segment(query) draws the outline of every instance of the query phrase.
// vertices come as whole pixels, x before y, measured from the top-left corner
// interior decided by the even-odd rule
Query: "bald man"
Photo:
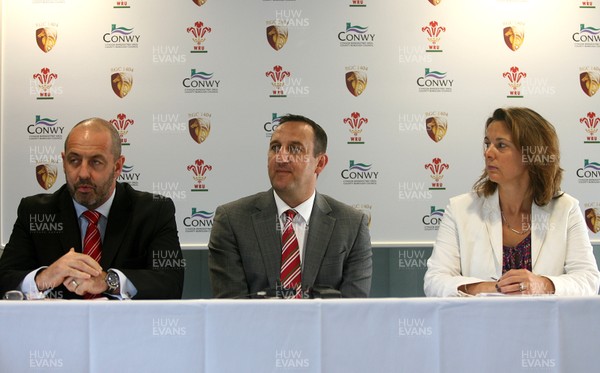
[[[53,194],[40,194],[22,199],[18,209],[18,215],[10,238],[0,259],[0,294],[13,290],[21,290],[29,299],[50,298],[81,298],[92,299],[102,297],[121,299],[180,299],[182,294],[185,262],[182,257],[175,218],[175,208],[171,199],[135,190],[128,184],[118,183],[125,159],[121,152],[121,142],[117,131],[108,121],[98,118],[89,118],[75,125],[66,138],[62,158],[66,183]]]

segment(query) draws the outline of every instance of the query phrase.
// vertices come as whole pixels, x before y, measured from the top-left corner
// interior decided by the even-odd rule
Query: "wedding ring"
[[[77,288],[79,284],[74,280],[73,281],[72,279],[71,284],[74,285],[75,290]]]
[[[519,283],[519,291],[522,292],[525,290],[526,290],[526,288],[524,284],[525,283],[520,282],[522,283]]]

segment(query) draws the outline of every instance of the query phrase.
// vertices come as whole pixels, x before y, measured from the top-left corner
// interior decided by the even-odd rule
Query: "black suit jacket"
[[[115,196],[110,210],[102,248],[101,266],[105,270],[112,268],[122,271],[137,289],[136,299],[180,299],[182,294],[185,263],[182,256],[174,213],[175,209],[172,200],[151,193],[136,191],[128,184],[117,183]],[[29,272],[41,266],[49,266],[74,247],[77,252],[82,252],[81,234],[72,199],[65,184],[53,194],[40,194],[22,199],[18,208],[18,215],[9,240],[0,259],[0,295],[9,290],[15,290]],[[61,285],[52,292],[53,296],[67,298],[81,298]]]
[[[209,242],[209,267],[213,293],[213,297],[222,298],[244,297],[266,289],[275,289],[280,274],[281,258],[281,233],[278,229],[279,225],[275,200],[272,189],[217,207]],[[302,283],[303,289],[319,286],[333,288],[339,290],[343,297],[368,297],[371,285],[372,267],[372,253],[367,215],[328,196],[317,193],[311,214],[302,268]]]

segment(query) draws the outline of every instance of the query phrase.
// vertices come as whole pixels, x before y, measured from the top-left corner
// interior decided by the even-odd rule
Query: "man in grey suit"
[[[285,115],[280,120],[280,124],[273,133],[268,152],[268,172],[272,189],[217,207],[209,242],[209,267],[213,296],[219,298],[253,297],[268,289],[281,288],[282,236],[286,210],[293,209],[297,213],[292,223],[298,243],[301,266],[301,289],[306,293],[309,289],[326,288],[338,290],[342,297],[368,297],[370,291],[372,271],[372,254],[367,215],[328,196],[316,192],[317,178],[329,161],[326,153],[327,136],[323,128],[313,121],[301,115]]]

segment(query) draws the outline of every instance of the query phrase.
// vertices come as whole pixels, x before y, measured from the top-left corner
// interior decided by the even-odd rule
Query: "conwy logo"
[[[206,140],[209,135],[211,129],[210,114],[205,114],[205,116],[195,116],[188,120],[188,125],[189,133],[191,137],[196,143],[200,144]]]
[[[600,117],[597,117],[595,112],[588,112],[585,117],[580,118],[580,123],[585,124],[585,130],[588,134],[584,143],[600,143],[596,134],[598,131],[598,126],[600,122]]]
[[[446,117],[438,116],[433,117],[428,117],[425,122],[427,133],[432,140],[437,143],[442,140],[447,132],[447,128],[448,126]]]
[[[347,89],[353,96],[357,97],[363,93],[367,86],[367,67],[361,66],[353,66],[349,67],[346,67],[345,81]]]
[[[103,40],[105,43],[105,48],[138,48],[140,36],[133,34],[133,28],[121,27],[117,27],[117,24],[111,24],[111,32],[103,34]]]
[[[131,185],[132,186],[138,186],[141,174],[139,173],[134,172],[134,166],[124,165],[123,164],[122,172],[118,179],[121,182],[125,182]]]
[[[377,184],[378,172],[371,171],[373,165],[362,163],[357,163],[353,160],[349,160],[349,168],[342,170],[341,175],[343,180],[343,184]]]
[[[199,212],[196,208],[192,208],[190,216],[184,218],[183,223],[185,227],[185,232],[197,232],[195,233],[204,232],[210,232],[212,227],[213,223],[214,212],[201,210]]]
[[[444,176],[442,174],[444,170],[449,169],[449,165],[446,163],[442,163],[442,160],[439,158],[433,158],[431,163],[425,164],[425,169],[432,171],[430,176],[433,180],[429,189],[430,190],[446,190],[441,181]]]
[[[453,91],[452,90],[454,80],[446,79],[448,73],[432,70],[429,68],[425,68],[425,72],[424,76],[418,78],[416,82],[419,87],[419,92],[444,92],[448,93]]]
[[[438,209],[434,206],[430,206],[430,213],[422,217],[422,222],[424,226],[424,230],[427,231],[438,230],[445,210],[443,209]]]
[[[370,47],[374,46],[374,40],[375,34],[368,34],[368,27],[364,27],[359,25],[353,25],[347,21],[345,31],[339,32],[338,35],[338,39],[341,47]]]
[[[364,141],[362,141],[362,137],[358,136],[362,133],[362,125],[368,123],[368,119],[360,116],[362,115],[358,112],[354,112],[348,117],[343,119],[343,123],[348,125],[350,127],[349,130],[351,134],[350,141],[346,142],[349,144],[364,144]]]
[[[522,83],[522,79],[527,77],[527,74],[525,72],[521,72],[517,66],[513,66],[508,71],[503,73],[502,76],[508,79],[508,84],[510,88],[509,95],[508,93],[507,98],[524,98],[520,90]]]
[[[193,172],[193,178],[195,182],[193,189],[190,190],[193,192],[205,192],[209,190],[205,186],[204,181],[207,177],[205,173],[212,170],[212,166],[205,163],[203,159],[198,159],[191,165],[187,165],[187,170]]]
[[[37,79],[37,91],[39,95],[37,98],[39,100],[50,100],[54,99],[52,91],[53,89],[54,80],[59,78],[57,73],[51,73],[50,68],[45,67],[40,70],[40,73],[33,74],[33,79]]]
[[[272,81],[271,84],[273,88],[272,93],[269,97],[287,97],[284,92],[284,88],[285,84],[284,78],[292,76],[290,72],[283,69],[280,65],[275,65],[271,71],[267,71],[265,74],[266,77],[270,77]]]
[[[579,179],[579,183],[600,183],[600,163],[596,162],[590,162],[587,158],[584,161],[584,167],[576,170],[576,174]]]
[[[276,113],[272,113],[271,120],[265,123],[263,126],[267,138],[270,138],[275,130],[279,125],[281,117]]]
[[[600,85],[600,72],[597,67],[593,70],[589,69],[580,73],[579,79],[580,81],[580,85],[583,91],[587,96],[591,97],[596,94]]]
[[[506,45],[509,49],[513,51],[517,51],[522,45],[524,41],[524,26],[520,24],[508,26],[503,29],[503,35],[504,41]]]
[[[288,28],[286,24],[277,20],[267,22],[266,34],[267,40],[269,44],[274,50],[278,51],[283,48],[286,43],[288,39]]]
[[[115,128],[119,134],[121,141],[121,145],[127,146],[130,145],[126,136],[128,132],[127,127],[134,124],[134,120],[128,119],[126,114],[121,113],[117,115],[116,119],[111,119],[110,122]]]
[[[133,86],[133,74],[132,76],[133,68],[113,68],[112,71],[113,72],[110,78],[111,80],[111,86],[113,91],[119,98],[123,98],[129,94]]]
[[[208,53],[203,44],[206,40],[205,35],[209,34],[212,30],[210,27],[204,26],[204,23],[200,21],[195,22],[193,27],[188,27],[187,32],[192,34],[192,39],[195,44],[193,48],[194,49],[189,52],[194,53]]]
[[[36,37],[36,42],[39,48],[45,53],[51,51],[56,44],[58,35],[57,34],[57,29],[54,27],[43,27],[39,28],[35,31]]]
[[[443,51],[438,43],[441,39],[440,34],[446,31],[446,27],[439,26],[437,21],[429,21],[429,25],[422,27],[421,31],[427,33],[427,39],[429,42],[428,48],[427,48],[426,52],[441,52]]]
[[[585,24],[580,24],[579,32],[573,33],[572,38],[575,43],[575,47],[600,47],[600,29],[590,26],[585,27]]]
[[[600,232],[600,208],[587,208],[584,213],[585,217],[586,225],[587,225],[591,232],[596,233]]]
[[[62,139],[62,135],[65,127],[57,126],[58,120],[50,118],[43,118],[39,115],[36,115],[35,119],[35,123],[27,126],[27,131],[29,134],[29,140],[58,140]]]
[[[39,164],[35,166],[36,179],[38,183],[43,189],[48,190],[53,186],[57,179],[58,173],[58,169],[57,165],[53,163],[47,164]]]
[[[214,75],[213,73],[205,72],[201,71],[197,73],[196,69],[191,69],[190,77],[183,80],[182,83],[185,88],[184,93],[218,93],[220,81],[212,79]]]

